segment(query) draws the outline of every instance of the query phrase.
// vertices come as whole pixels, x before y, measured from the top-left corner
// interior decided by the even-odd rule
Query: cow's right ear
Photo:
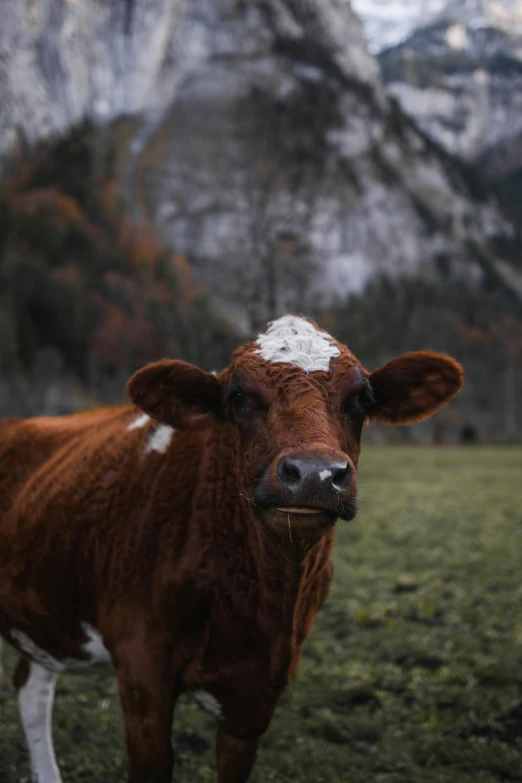
[[[178,429],[202,427],[209,425],[212,415],[220,415],[222,404],[222,385],[217,377],[181,360],[163,360],[146,366],[135,373],[127,383],[127,394],[135,405],[155,420]]]

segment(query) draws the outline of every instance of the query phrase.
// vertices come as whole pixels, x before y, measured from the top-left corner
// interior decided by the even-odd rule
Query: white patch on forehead
[[[174,428],[164,424],[158,426],[150,436],[145,446],[144,454],[148,454],[152,451],[162,454],[165,454],[171,442],[174,432]]]
[[[111,664],[110,654],[103,644],[101,636],[92,626],[84,623],[81,629],[88,640],[82,644],[82,652],[88,657],[84,659],[66,658],[59,660],[55,659],[47,652],[38,647],[28,635],[18,630],[11,630],[8,635],[28,657],[50,672],[56,673],[67,672],[83,672],[92,667],[102,666]]]
[[[328,478],[332,477],[332,473],[329,469],[325,469],[319,473],[319,477],[322,482]]]
[[[271,322],[266,332],[258,336],[256,343],[260,348],[256,351],[265,361],[273,363],[285,363],[299,367],[307,373],[317,371],[328,371],[331,359],[339,356],[341,352],[335,345],[331,336],[324,332],[318,331],[314,325],[300,317],[288,315]]]
[[[212,695],[205,691],[199,691],[194,694],[194,696],[197,702],[208,712],[218,719],[222,719],[223,715],[221,706],[217,700]]]
[[[143,427],[150,421],[150,417],[146,414],[142,414],[132,422],[132,423],[128,425],[127,430],[131,431],[135,429],[139,429]]]

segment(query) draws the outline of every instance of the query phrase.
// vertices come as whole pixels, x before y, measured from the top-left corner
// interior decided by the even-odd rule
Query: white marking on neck
[[[126,430],[131,431],[135,429],[139,429],[143,427],[150,421],[150,417],[146,414],[142,414],[131,423],[128,426]]]
[[[150,436],[144,450],[144,454],[148,454],[152,451],[162,454],[165,454],[169,447],[174,433],[174,429],[168,425],[161,424],[157,428]]]
[[[328,478],[332,477],[332,471],[328,469],[325,469],[319,473],[319,477],[322,482]]]
[[[273,363],[284,363],[299,367],[307,373],[317,371],[328,371],[331,359],[339,356],[341,352],[333,343],[333,338],[325,332],[318,331],[313,324],[300,317],[288,315],[271,322],[266,332],[258,336],[256,343],[260,348],[256,351],[264,360]]]

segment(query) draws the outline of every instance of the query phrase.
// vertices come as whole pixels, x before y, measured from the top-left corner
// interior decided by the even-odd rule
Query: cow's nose
[[[279,481],[285,488],[295,492],[303,489],[309,484],[317,484],[326,489],[332,488],[340,492],[347,489],[351,481],[351,469],[347,462],[333,462],[317,458],[297,458],[288,456],[281,459],[278,465],[277,472]]]

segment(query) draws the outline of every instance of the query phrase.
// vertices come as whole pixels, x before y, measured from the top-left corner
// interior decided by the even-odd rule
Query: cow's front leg
[[[259,738],[251,740],[243,740],[237,739],[230,734],[220,725],[218,729],[217,744],[217,757],[218,783],[246,783],[254,764],[259,742]]]
[[[143,650],[139,654],[118,662],[117,668],[120,698],[125,723],[128,769],[128,783],[170,783],[172,779],[173,761],[173,753],[171,743],[171,731],[173,712],[176,695],[174,685],[174,679],[166,656],[153,655],[150,650]]]
[[[32,779],[34,783],[61,783],[61,778],[54,751],[52,736],[52,710],[55,684],[58,674],[49,671],[37,663],[21,657],[15,670],[14,681],[18,694],[19,709],[31,760]]]

